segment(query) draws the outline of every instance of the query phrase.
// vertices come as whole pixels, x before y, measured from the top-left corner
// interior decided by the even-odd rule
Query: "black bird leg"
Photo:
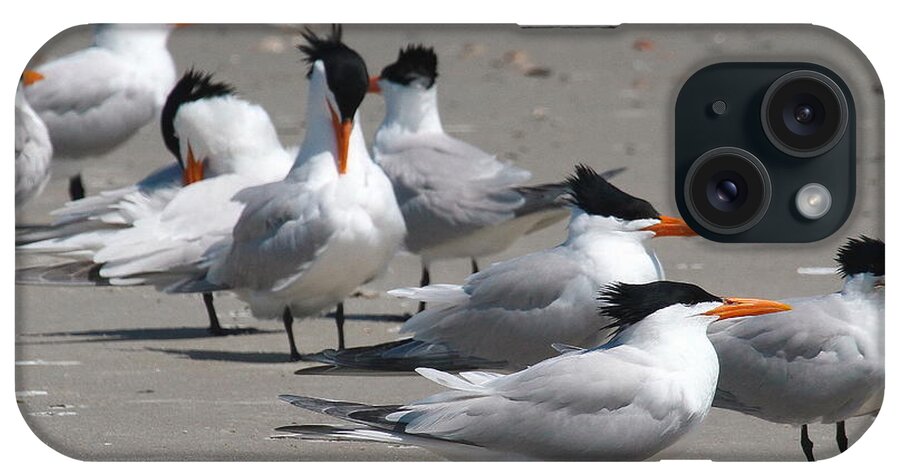
[[[842,453],[847,450],[849,441],[848,440],[845,427],[845,421],[840,421],[836,423],[836,438],[838,447],[840,452]]]
[[[472,257],[471,260],[472,275],[479,272],[479,268],[476,258]]]
[[[813,442],[809,439],[808,430],[808,425],[805,424],[801,426],[801,447],[808,461],[815,461],[813,453]]]
[[[335,316],[338,334],[338,350],[344,350],[345,348],[344,324],[345,320],[343,301],[337,304]]]
[[[296,347],[292,326],[294,318],[288,305],[287,307],[286,305],[282,318],[288,336],[290,348],[290,361],[297,361],[301,360],[301,356]]]
[[[82,199],[85,197],[85,191],[81,175],[80,173],[76,175],[69,178],[69,187],[68,189],[70,198],[72,201]]]
[[[216,311],[213,302],[213,293],[203,293],[202,295],[204,304],[207,311],[210,323],[209,332],[214,335],[219,336],[224,335],[225,333],[218,320]]]
[[[430,273],[427,264],[423,263],[422,268],[422,274],[421,276],[420,287],[424,287],[430,285]],[[421,301],[417,312],[421,312],[425,310],[427,304],[423,301]]]

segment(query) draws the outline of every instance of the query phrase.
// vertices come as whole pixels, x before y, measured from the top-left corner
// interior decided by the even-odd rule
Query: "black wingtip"
[[[835,258],[839,265],[839,273],[842,277],[846,277],[868,272],[876,276],[885,276],[885,246],[882,240],[861,235],[857,238],[849,238],[845,244],[839,249]]]

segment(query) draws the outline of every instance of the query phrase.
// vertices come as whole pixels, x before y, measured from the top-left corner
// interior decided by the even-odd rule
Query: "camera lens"
[[[731,171],[721,171],[711,176],[707,183],[706,192],[707,196],[707,200],[712,206],[718,210],[727,212],[732,211],[738,208],[743,204],[747,197],[747,185],[745,180],[739,175]]]
[[[692,165],[687,174],[684,190],[685,202],[690,213],[700,224],[711,231],[722,234],[732,234],[744,231],[756,224],[766,212],[771,196],[771,186],[769,177],[762,163],[754,156],[745,150],[731,147],[723,147],[711,150],[699,157]]]
[[[801,104],[795,108],[794,113],[794,118],[798,123],[805,124],[809,124],[813,121],[815,117],[815,113],[813,108],[809,105],[805,104]]]
[[[761,118],[764,130],[771,142],[780,150],[792,156],[804,158],[819,156],[829,150],[843,137],[848,121],[848,107],[846,98],[835,82],[823,74],[812,71],[801,70],[789,73],[776,80],[768,89],[763,99]]]
[[[736,199],[738,195],[738,190],[737,186],[733,181],[727,180],[721,180],[716,187],[716,193],[719,201],[729,203],[733,203]]]

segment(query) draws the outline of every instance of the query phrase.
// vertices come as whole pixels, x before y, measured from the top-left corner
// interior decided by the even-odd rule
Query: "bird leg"
[[[838,447],[840,452],[842,453],[847,450],[848,446],[848,440],[845,427],[845,421],[840,421],[836,423],[836,438]]]
[[[479,268],[476,258],[472,257],[471,260],[472,275],[479,272]]]
[[[218,320],[215,308],[213,302],[213,293],[203,293],[202,295],[204,304],[207,311],[210,323],[209,332],[214,335],[219,336],[224,335],[224,332]]]
[[[422,274],[420,283],[420,287],[424,287],[430,285],[430,273],[427,264],[423,263],[422,268]],[[420,301],[417,313],[425,310],[427,304],[423,301]]]
[[[220,325],[213,302],[213,293],[203,293],[202,295],[204,304],[209,318],[210,325],[208,330],[210,334],[217,336],[221,336],[254,333],[258,329],[251,327],[225,328]]]
[[[808,461],[815,461],[813,453],[813,442],[809,439],[808,430],[808,425],[805,424],[801,426],[801,447]]]
[[[69,192],[70,200],[74,201],[85,198],[85,191],[81,175],[80,173],[76,175],[69,178]]]
[[[292,326],[294,319],[289,306],[286,305],[282,318],[288,336],[290,348],[290,361],[297,361],[301,360],[301,356],[297,349],[294,338]]]
[[[343,302],[339,302],[337,306],[335,317],[338,333],[338,350],[345,350],[344,324],[345,320]]]

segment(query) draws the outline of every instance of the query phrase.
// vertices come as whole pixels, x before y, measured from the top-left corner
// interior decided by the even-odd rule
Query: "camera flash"
[[[797,193],[795,199],[795,205],[799,213],[804,217],[808,219],[815,220],[825,216],[830,209],[832,202],[831,194],[825,186],[817,183],[811,183],[802,187]]]

